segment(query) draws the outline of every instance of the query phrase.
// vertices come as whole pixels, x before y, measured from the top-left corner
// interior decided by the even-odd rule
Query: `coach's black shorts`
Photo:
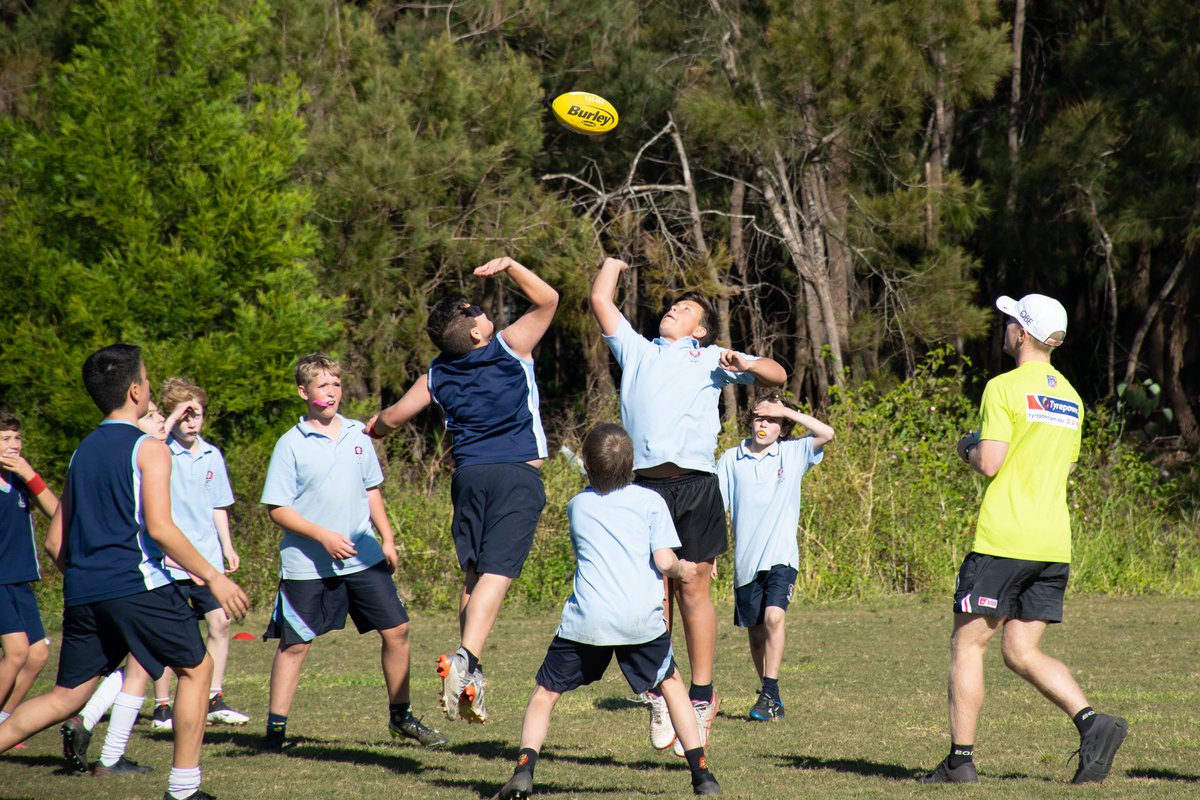
[[[750,583],[735,588],[735,605],[734,624],[740,627],[749,627],[764,624],[766,607],[775,606],[786,611],[790,603],[798,571],[790,566],[778,564],[767,570],[760,571]]]
[[[552,641],[536,677],[537,684],[551,691],[563,693],[599,680],[605,672],[614,653],[619,666],[633,692],[640,694],[656,687],[675,672],[676,667],[669,632],[664,632],[661,636],[648,642],[628,645],[590,645],[555,636]]]
[[[460,568],[466,572],[472,565],[477,573],[493,574],[515,579],[519,577],[532,546],[537,524],[546,501],[543,482],[539,471],[531,465],[519,462],[474,465],[457,469],[453,477],[451,490],[453,506],[452,534]]]
[[[177,580],[175,584],[193,609],[197,618],[201,619],[211,611],[219,610],[223,607],[216,599],[207,585],[199,585],[190,579]]]
[[[25,633],[29,644],[34,644],[46,638],[45,630],[42,622],[32,583],[20,583],[18,584],[0,584],[0,635],[19,633]]]
[[[384,560],[364,570],[347,575],[327,578],[281,580],[273,613],[263,639],[280,639],[282,647],[311,642],[319,635],[344,628],[348,613],[360,634],[373,630],[386,630],[409,622],[409,617]]]
[[[725,512],[716,475],[702,472],[687,472],[681,475],[665,478],[636,477],[634,484],[653,490],[663,498],[669,509],[682,546],[675,551],[679,558],[695,562],[711,561],[728,549]]]
[[[64,608],[62,642],[56,685],[71,689],[95,677],[112,671],[131,653],[155,681],[161,676],[165,666],[191,668],[200,664],[206,656],[205,644],[200,635],[193,610],[173,583],[159,588],[124,597]]]
[[[1064,596],[1069,574],[1069,565],[1065,563],[1030,561],[973,553],[968,554],[959,570],[954,598],[955,612],[1009,618],[1020,620],[1057,623],[1062,621]]]

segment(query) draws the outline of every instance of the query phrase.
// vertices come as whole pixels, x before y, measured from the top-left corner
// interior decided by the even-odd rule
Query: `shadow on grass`
[[[814,770],[827,770],[860,775],[866,777],[876,777],[900,781],[913,780],[928,773],[929,769],[912,769],[896,764],[891,764],[868,761],[863,759],[827,759],[811,756],[787,756],[782,765],[799,769]],[[1002,774],[981,774],[981,780],[1027,780],[1032,778],[1028,774],[1011,772]],[[1038,778],[1042,782],[1052,782],[1047,778]]]
[[[638,701],[631,698],[617,697],[610,696],[598,699],[595,703],[595,708],[607,711],[616,711],[643,708],[648,708],[647,704]]]
[[[1200,783],[1200,775],[1191,775],[1174,772],[1169,770],[1153,769],[1131,769],[1125,771],[1125,776],[1129,778],[1137,778],[1192,783]]]
[[[75,775],[85,775],[68,766],[62,756],[42,755],[19,755],[20,751],[10,750],[3,755],[3,763],[29,768],[36,768],[57,767],[53,774],[62,776]]]
[[[432,769],[414,759],[393,751],[386,740],[375,742],[360,742],[361,747],[352,747],[303,736],[289,736],[283,751],[264,751],[258,748],[263,736],[257,733],[230,731],[206,732],[205,744],[233,744],[238,750],[212,755],[217,758],[237,759],[278,756],[316,761],[378,766],[400,774],[414,774]],[[387,748],[386,752],[379,752],[380,747]]]
[[[450,745],[446,750],[459,755],[471,755],[490,760],[496,760],[511,761],[515,759],[518,748],[510,742],[502,740],[483,740]]]
[[[551,782],[537,782],[534,787],[537,796],[549,795],[576,796],[583,792],[591,794],[629,794],[628,790],[617,787],[597,787],[565,786]],[[434,779],[426,782],[430,785],[449,789],[457,789],[471,792],[479,798],[491,798],[503,787],[503,781],[492,782],[443,779]],[[637,794],[650,794],[642,789],[638,789]]]

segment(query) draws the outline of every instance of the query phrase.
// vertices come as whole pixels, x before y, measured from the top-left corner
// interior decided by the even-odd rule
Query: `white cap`
[[[1015,319],[1022,328],[1039,341],[1050,346],[1061,345],[1067,329],[1067,312],[1060,302],[1050,297],[1039,294],[1029,294],[1017,301],[1007,296],[1000,296],[995,303],[998,309]],[[1053,334],[1061,334],[1056,339]]]

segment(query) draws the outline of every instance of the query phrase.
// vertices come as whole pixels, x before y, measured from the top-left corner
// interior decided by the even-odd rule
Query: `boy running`
[[[532,353],[551,323],[558,303],[558,292],[530,270],[509,257],[493,259],[473,272],[479,278],[507,273],[532,304],[530,310],[498,334],[486,313],[459,294],[442,299],[431,309],[427,330],[441,353],[401,399],[374,418],[367,429],[374,438],[382,438],[435,402],[445,411],[446,429],[451,435],[455,470],[451,488],[454,510],[452,533],[464,583],[460,601],[460,648],[451,656],[439,656],[437,671],[443,682],[441,704],[447,718],[483,723],[487,718],[484,694],[485,679],[480,659],[511,582],[519,577],[530,550],[546,496],[539,470],[548,450],[541,420]]]
[[[758,402],[753,411],[750,437],[721,456],[716,469],[723,500],[730,512],[735,541],[735,625],[747,629],[751,654],[761,684],[760,696],[748,715],[752,721],[774,721],[784,717],[784,709],[779,690],[779,677],[785,642],[785,616],[798,572],[799,556],[796,534],[799,520],[802,476],[824,458],[823,446],[834,439],[834,429],[783,400],[776,391]],[[789,437],[797,423],[812,433],[794,441]]]

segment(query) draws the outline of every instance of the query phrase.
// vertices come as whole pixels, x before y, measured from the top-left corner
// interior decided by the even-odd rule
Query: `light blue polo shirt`
[[[645,643],[658,637],[667,630],[663,614],[663,578],[653,561],[653,550],[681,547],[667,504],[657,493],[633,484],[602,496],[589,487],[569,500],[567,511],[571,538],[577,561],[572,594],[565,603],[557,636],[590,645],[616,645]]]
[[[335,561],[318,541],[285,529],[280,546],[282,577],[286,579],[313,579],[357,573],[383,560],[383,552],[372,530],[367,491],[381,484],[384,477],[371,441],[366,435],[363,423],[338,416],[342,426],[336,442],[303,419],[280,438],[276,445],[269,464],[261,502],[267,505],[291,507],[307,520],[346,536],[357,550],[357,555],[349,559]]]
[[[717,465],[717,475],[725,507],[730,511],[735,541],[735,587],[749,584],[759,572],[778,564],[799,568],[797,533],[801,501],[801,480],[809,468],[823,460],[823,450],[814,452],[812,435],[798,439],[777,441],[759,459],[751,455],[744,442],[724,452]]]
[[[659,336],[651,342],[633,330],[623,315],[614,335],[604,337],[622,370],[620,400],[622,422],[634,444],[634,469],[643,469],[671,461],[683,468],[710,473],[714,472],[714,453],[721,426],[718,410],[721,389],[728,383],[752,384],[756,380],[753,374],[732,372],[718,366],[722,348],[714,346],[701,347],[697,339],[689,337],[669,342]]]
[[[195,452],[190,451],[170,436],[166,442],[172,454],[171,481],[171,507],[173,521],[208,562],[219,571],[224,572],[224,561],[219,536],[212,514],[214,509],[232,506],[234,499],[223,456],[218,448],[198,436]],[[185,571],[168,566],[168,572],[174,580],[183,580],[189,577]]]

